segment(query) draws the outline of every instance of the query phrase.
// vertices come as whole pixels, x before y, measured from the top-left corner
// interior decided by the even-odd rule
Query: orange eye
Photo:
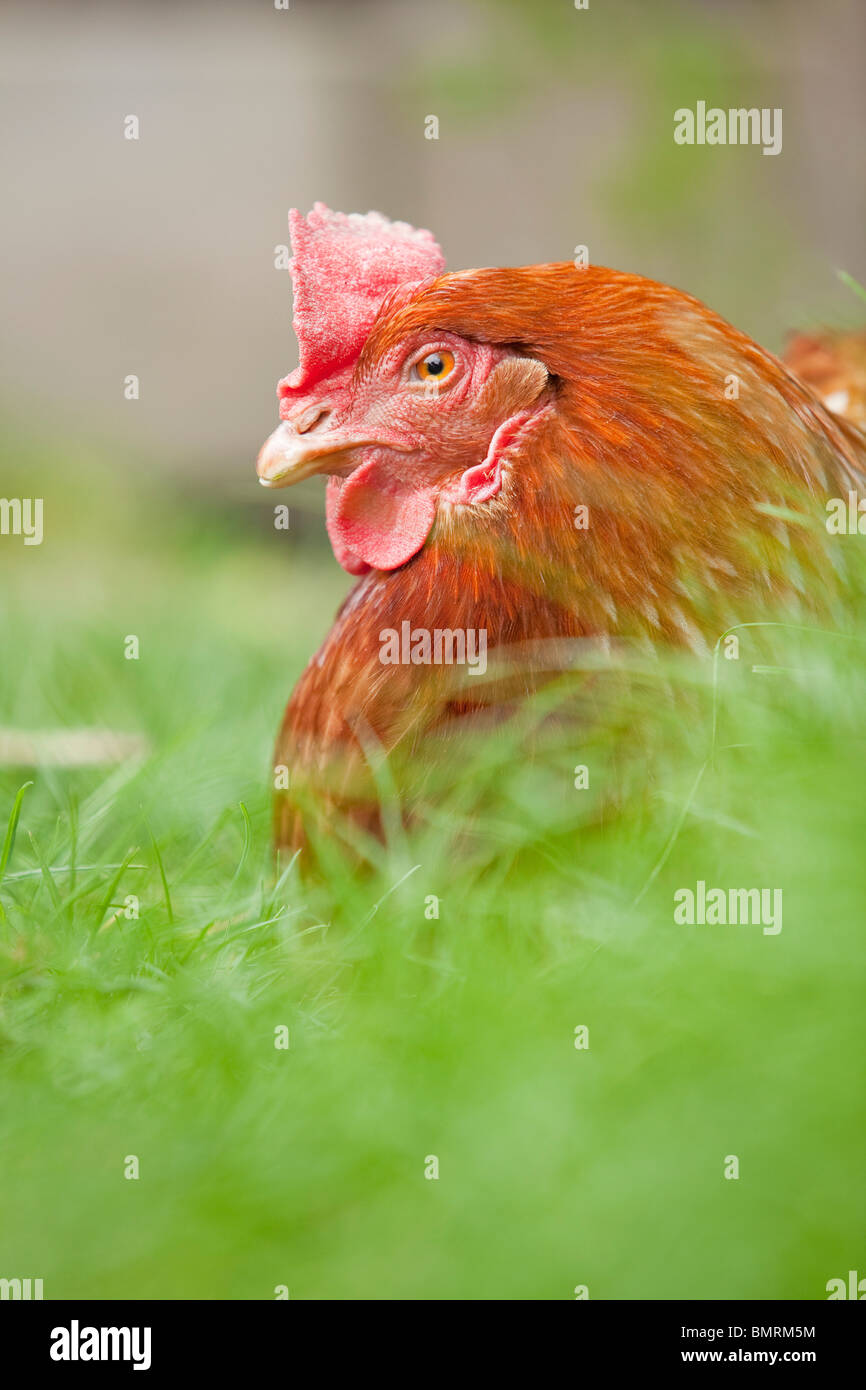
[[[415,364],[414,372],[418,379],[424,382],[440,382],[450,375],[455,366],[455,357],[450,351],[443,349],[428,354]]]

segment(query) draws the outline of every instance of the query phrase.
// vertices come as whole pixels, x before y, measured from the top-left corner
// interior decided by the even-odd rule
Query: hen
[[[409,769],[456,718],[493,710],[498,717],[562,663],[574,639],[604,636],[706,648],[757,603],[780,597],[807,611],[836,580],[830,538],[791,522],[791,511],[820,514],[826,500],[859,487],[866,471],[866,436],[826,405],[779,361],[691,296],[635,275],[569,263],[447,272],[433,235],[373,214],[343,216],[317,204],[309,216],[290,213],[299,367],[278,386],[281,423],[262,448],[256,467],[263,486],[280,488],[317,473],[327,474],[327,529],[337,560],[358,580],[290,699],[277,741],[275,764],[288,770],[291,788],[276,798],[276,846],[300,846],[311,801],[324,821],[343,814],[375,830],[379,813],[371,766],[381,752]],[[497,681],[482,677],[482,650],[500,663]]]

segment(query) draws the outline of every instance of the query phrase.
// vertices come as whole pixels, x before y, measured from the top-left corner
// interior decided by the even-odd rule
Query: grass
[[[738,662],[643,662],[591,733],[544,736],[532,762],[504,738],[483,748],[429,820],[361,873],[346,862],[325,884],[305,883],[290,864],[275,882],[270,859],[268,770],[273,736],[289,689],[326,629],[346,582],[328,555],[140,480],[121,484],[91,459],[64,459],[62,471],[40,455],[47,537],[39,550],[2,539],[2,725],[23,729],[98,726],[147,735],[152,752],[143,763],[106,769],[6,769],[0,772],[0,1038],[0,1276],[43,1278],[46,1298],[273,1298],[281,1285],[296,1299],[570,1299],[585,1284],[591,1298],[824,1298],[826,1281],[857,1266],[862,1254],[864,751],[866,628],[855,603],[848,637],[765,629],[742,633]],[[702,878],[708,885],[783,888],[784,929],[675,925],[673,892]],[[574,789],[575,764],[590,766],[590,790]],[[141,641],[138,661],[122,656],[129,633]],[[739,1157],[739,1180],[724,1179],[728,1155]],[[33,459],[19,455],[22,496]],[[589,1048],[574,1047],[578,1026],[588,1028]]]

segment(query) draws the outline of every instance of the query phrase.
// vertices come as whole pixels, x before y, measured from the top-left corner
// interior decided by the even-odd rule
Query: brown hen
[[[617,638],[707,650],[731,624],[778,600],[800,614],[818,611],[837,584],[838,557],[820,519],[826,501],[863,486],[866,439],[785,365],[688,294],[634,275],[567,263],[443,273],[442,255],[431,235],[374,215],[342,217],[317,204],[308,218],[291,214],[298,369],[279,385],[282,423],[260,451],[261,483],[278,488],[314,473],[328,474],[327,523],[336,558],[359,579],[289,701],[277,742],[274,764],[287,769],[290,786],[276,801],[276,846],[302,845],[312,816],[324,827],[344,815],[375,831],[380,816],[373,769],[387,755],[409,813],[438,740],[471,717],[503,718],[528,691],[566,665],[576,639]],[[793,360],[819,389],[836,379],[821,376],[795,344]]]

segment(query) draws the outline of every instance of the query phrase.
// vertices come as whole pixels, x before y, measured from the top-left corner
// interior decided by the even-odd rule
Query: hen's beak
[[[293,423],[285,422],[278,427],[265,442],[259,454],[256,465],[260,483],[264,486],[273,488],[288,486],[317,473],[338,472],[341,461],[336,457],[357,448],[367,441],[352,439],[339,430],[301,431]]]

